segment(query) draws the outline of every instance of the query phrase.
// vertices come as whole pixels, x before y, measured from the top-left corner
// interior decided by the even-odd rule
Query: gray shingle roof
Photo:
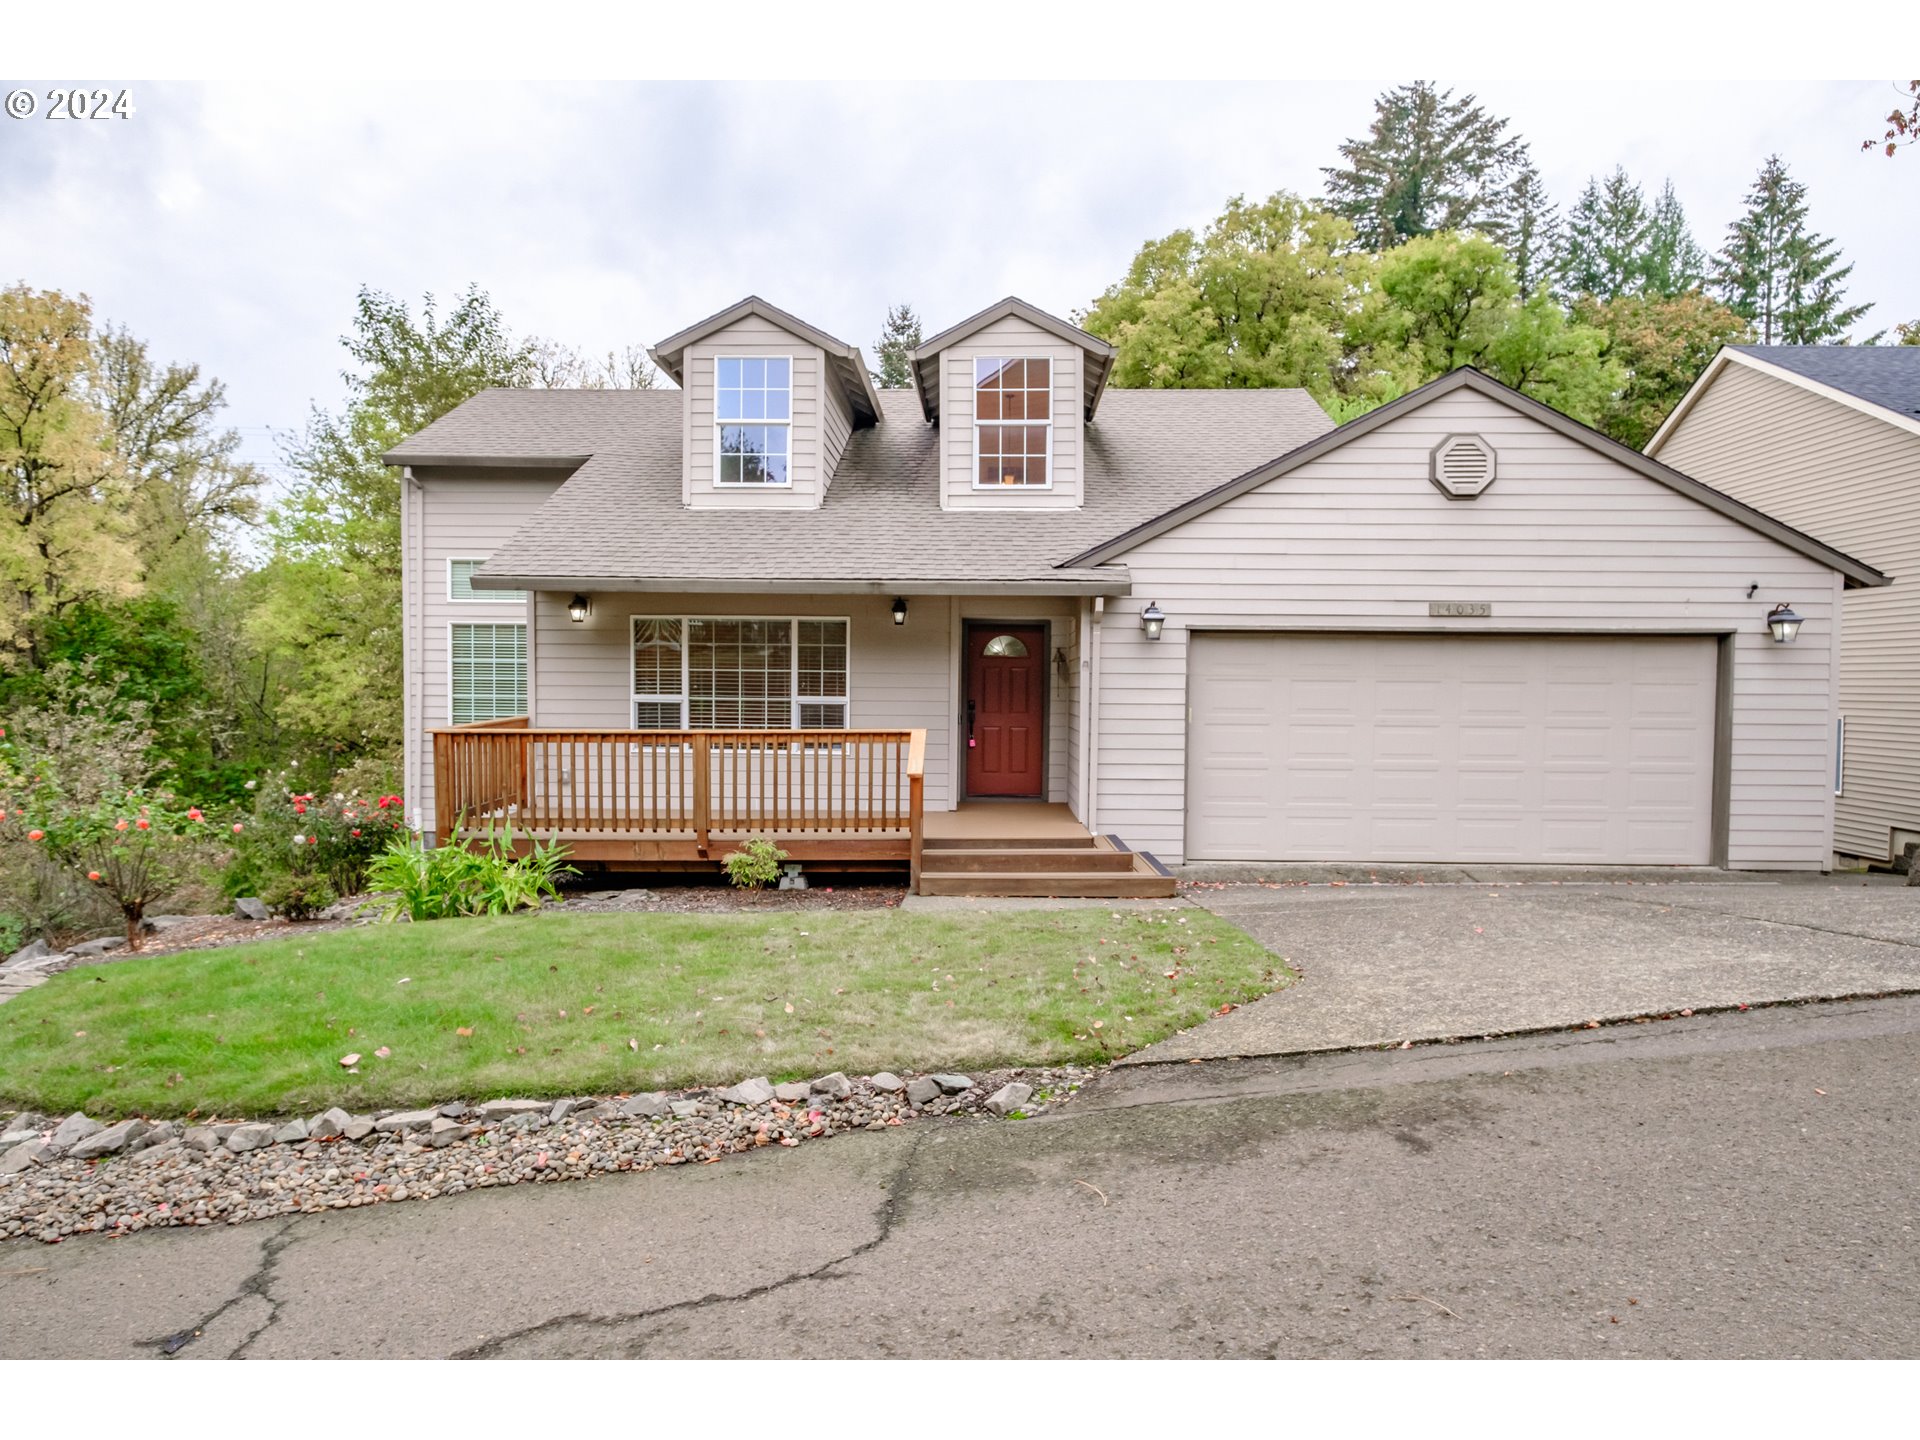
[[[1333,422],[1300,390],[1110,390],[1085,434],[1086,504],[1080,511],[973,512],[940,509],[937,428],[924,422],[913,391],[882,391],[883,424],[854,432],[823,504],[818,509],[689,509],[681,504],[681,394],[676,391],[566,391],[488,390],[390,451],[394,464],[521,464],[590,456],[484,569],[485,579],[537,588],[544,581],[629,583],[823,581],[938,585],[1099,582],[1100,576],[1058,568],[1063,561],[1330,430]]]
[[[1737,346],[1736,351],[1828,386],[1911,419],[1920,416],[1920,346]]]

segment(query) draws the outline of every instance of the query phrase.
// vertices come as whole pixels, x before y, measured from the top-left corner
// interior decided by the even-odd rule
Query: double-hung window
[[[450,723],[458,725],[527,715],[527,639],[525,623],[455,623],[450,626]]]
[[[974,359],[976,488],[1049,486],[1052,436],[1051,405],[1051,361],[1045,358],[981,357]]]
[[[789,486],[792,379],[792,359],[784,357],[719,357],[716,362],[717,483],[732,486]]]
[[[492,603],[525,605],[527,591],[475,590],[471,583],[473,576],[484,563],[485,559],[469,559],[455,558],[449,560],[448,599],[454,603]]]
[[[848,650],[846,619],[770,618],[633,617],[633,723],[639,729],[845,729],[848,722]]]

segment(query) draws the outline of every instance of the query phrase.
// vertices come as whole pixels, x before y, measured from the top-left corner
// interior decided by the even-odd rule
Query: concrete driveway
[[[1260,939],[1301,973],[1296,985],[1131,1056],[1124,1064],[1303,1053],[1519,1033],[1672,1012],[1920,990],[1920,892],[1888,878],[1857,876],[1768,880],[1713,878],[1658,883],[1624,882],[1290,885],[1239,884],[1190,892],[1194,900]]]

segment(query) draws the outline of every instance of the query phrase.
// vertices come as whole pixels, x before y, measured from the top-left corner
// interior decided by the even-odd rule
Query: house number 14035
[[[1466,602],[1462,601],[1442,602],[1435,601],[1429,603],[1429,616],[1437,618],[1483,618],[1492,616],[1492,609],[1490,602]]]

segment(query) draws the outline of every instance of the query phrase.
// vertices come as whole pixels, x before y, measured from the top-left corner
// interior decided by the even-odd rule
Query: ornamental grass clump
[[[393,893],[384,918],[420,921],[468,916],[489,916],[536,908],[558,896],[557,878],[578,872],[566,863],[567,851],[560,843],[533,843],[526,856],[516,853],[511,824],[502,832],[490,827],[483,837],[465,844],[452,843],[429,847],[419,837],[406,836],[393,840],[372,865],[368,878],[376,890]]]

